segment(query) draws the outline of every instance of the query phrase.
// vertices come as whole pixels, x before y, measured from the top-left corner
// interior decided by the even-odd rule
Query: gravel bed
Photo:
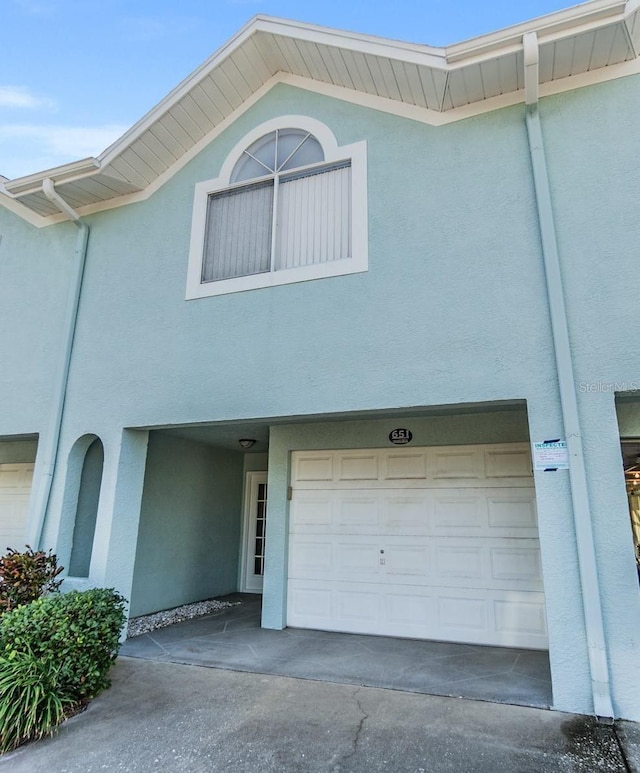
[[[140,617],[129,619],[127,631],[127,638],[132,638],[154,630],[168,626],[178,622],[215,613],[234,606],[241,605],[240,601],[228,602],[211,599],[186,605]]]

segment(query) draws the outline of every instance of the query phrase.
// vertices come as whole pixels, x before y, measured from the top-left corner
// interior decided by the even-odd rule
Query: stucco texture
[[[91,235],[60,444],[63,461],[55,476],[44,536],[53,544],[60,538],[66,455],[78,436],[94,432],[105,444],[105,467],[92,565],[95,578],[131,588],[146,439],[124,429],[248,419],[271,422],[269,548],[282,564],[286,513],[282,506],[291,438],[279,434],[279,417],[327,416],[439,406],[526,401],[530,440],[564,436],[523,108],[511,107],[437,128],[279,84],[233,123],[148,200],[89,216]],[[367,140],[369,221],[369,268],[368,272],[191,301],[184,301],[194,184],[216,177],[227,154],[256,124],[285,114],[304,114],[324,122],[335,134],[339,145]],[[541,109],[564,277],[577,383],[640,383],[637,359],[629,355],[628,341],[638,323],[636,309],[640,278],[635,267],[640,223],[634,166],[639,78],[631,77],[542,100]],[[68,223],[38,231],[0,208],[0,318],[17,334],[0,342],[0,360],[11,364],[0,373],[0,435],[49,432],[50,400],[48,385],[55,368],[75,233]],[[578,393],[615,709],[619,716],[640,720],[640,604],[623,484],[613,392],[602,389]],[[587,651],[568,476],[538,473],[535,477],[556,709],[592,711]],[[163,583],[151,547],[157,538],[165,555],[169,537],[155,538],[147,485],[139,532],[134,589],[141,600],[144,583]],[[202,475],[204,452],[188,452],[176,480]],[[281,608],[284,596],[282,567],[264,586]],[[226,511],[225,544],[239,544],[239,516]],[[189,499],[193,534],[203,534],[205,506]],[[152,444],[153,468],[174,476],[170,463]],[[159,511],[157,529],[167,529],[173,518],[164,502]],[[239,508],[241,477],[227,501]],[[317,442],[317,424],[304,442]],[[470,424],[463,442],[473,442]],[[233,574],[230,559],[222,574]],[[170,597],[168,581],[160,597]],[[155,606],[149,598],[138,609]]]
[[[237,587],[237,581],[241,525],[242,467],[242,454],[222,453],[202,444],[152,433],[150,437],[139,529],[130,610],[131,617],[233,592]]]

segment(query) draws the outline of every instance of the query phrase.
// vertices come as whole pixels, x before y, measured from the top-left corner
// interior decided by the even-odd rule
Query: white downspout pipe
[[[44,179],[43,184],[43,194],[72,220],[79,229],[74,252],[75,266],[66,312],[64,332],[65,338],[58,371],[54,385],[53,411],[50,429],[44,442],[42,472],[39,481],[34,508],[35,520],[30,536],[34,548],[41,548],[41,538],[50,497],[52,481],[56,463],[68,381],[70,364],[85,266],[89,234],[89,227],[57,192],[51,179]]]
[[[588,647],[594,714],[601,719],[613,719],[614,715],[610,688],[607,650],[587,482],[578,407],[577,392],[571,352],[568,324],[551,194],[538,105],[538,69],[539,55],[538,40],[534,31],[523,35],[525,82],[526,122],[536,198],[547,290],[564,428],[569,455],[569,473],[585,625]]]

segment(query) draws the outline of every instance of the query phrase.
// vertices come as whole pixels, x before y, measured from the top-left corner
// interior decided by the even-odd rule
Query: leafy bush
[[[125,620],[124,606],[126,602],[114,589],[92,589],[42,597],[25,606],[21,606],[0,616],[0,656],[10,660],[20,654],[30,653],[39,660],[56,664],[56,681],[61,695],[75,702],[89,699],[110,685],[108,671],[117,654],[120,632]]]
[[[59,676],[59,667],[51,658],[43,659],[38,658],[30,651],[12,653],[9,657],[0,657],[0,753],[10,751],[28,739],[38,739],[53,731],[65,717],[65,710],[74,702],[61,690]]]
[[[34,551],[27,544],[25,552],[19,552],[10,548],[6,554],[0,558],[0,613],[11,610],[20,605],[26,604],[48,593],[57,591],[63,580],[55,580],[62,571],[64,567],[58,567],[56,555],[42,551]]]
[[[45,596],[0,615],[0,753],[10,750],[28,740],[37,739],[53,731],[66,715],[110,685],[108,671],[117,654],[120,631],[125,621],[124,600],[114,589],[94,589],[85,591]]]

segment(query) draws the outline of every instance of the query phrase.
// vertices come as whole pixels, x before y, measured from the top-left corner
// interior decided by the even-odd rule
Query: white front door
[[[262,593],[263,583],[265,552],[266,519],[267,497],[267,472],[248,472],[245,487],[244,547],[243,554],[243,577],[242,590],[246,592]]]
[[[288,577],[288,626],[505,646],[547,649],[545,611],[533,481],[528,443],[517,444],[295,452],[292,458]]]
[[[0,464],[0,555],[5,555],[7,546],[22,552],[25,546],[25,536],[27,516],[34,466],[33,464],[19,463],[21,464]]]

